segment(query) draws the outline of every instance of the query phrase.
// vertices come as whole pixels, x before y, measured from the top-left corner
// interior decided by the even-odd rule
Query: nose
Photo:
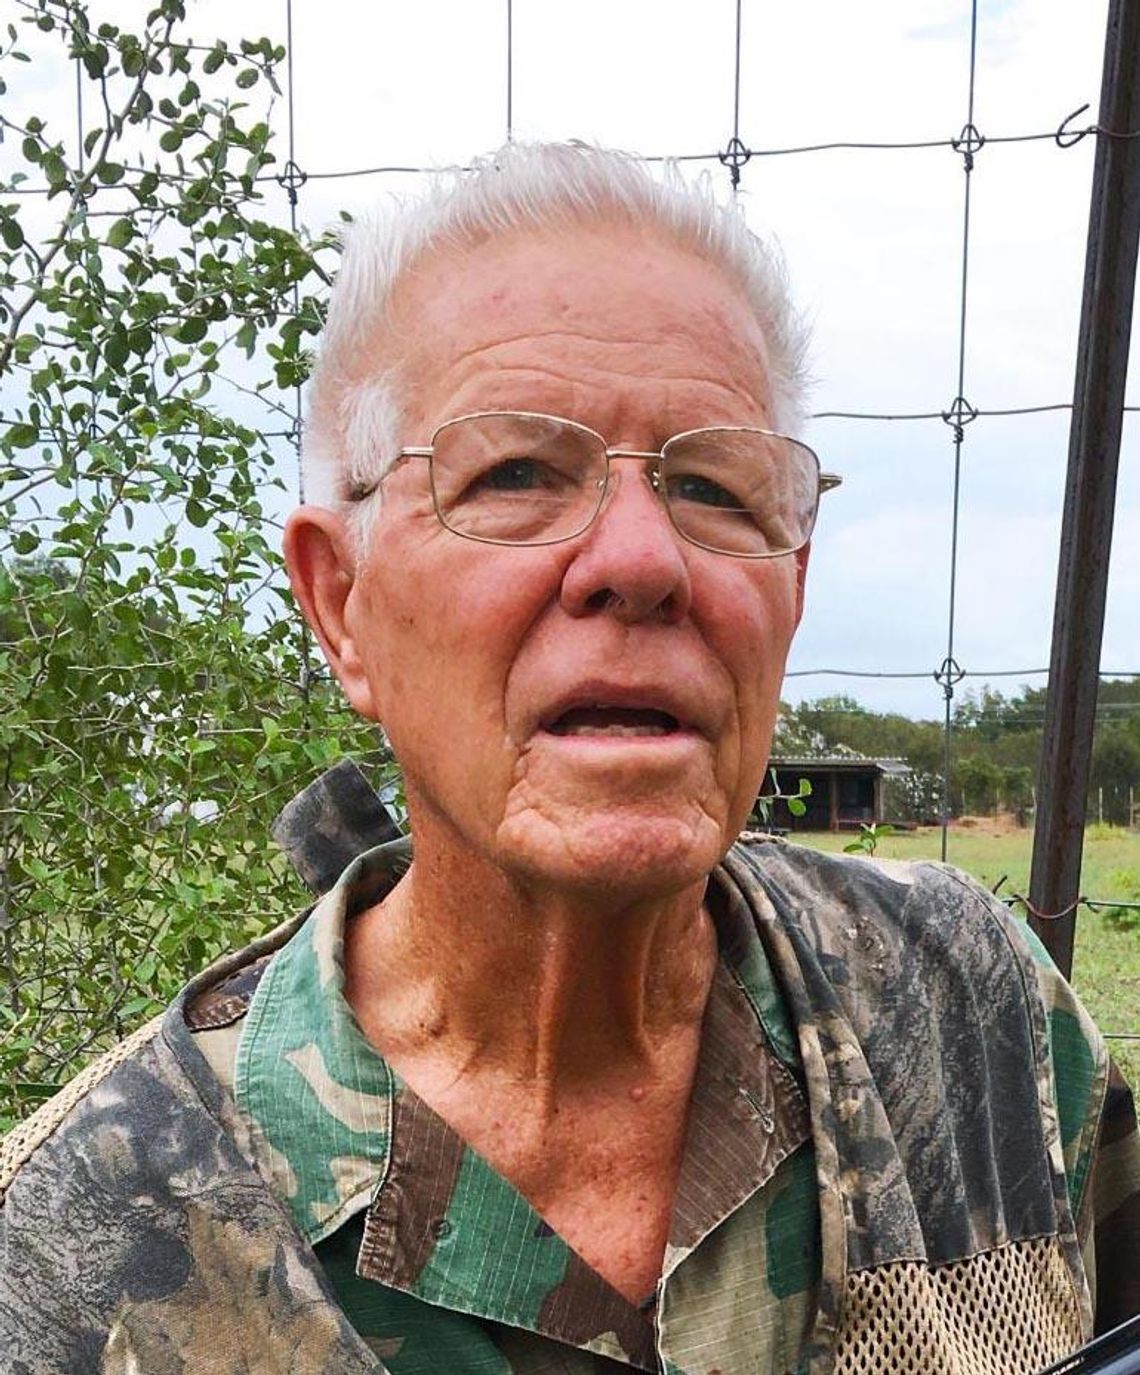
[[[588,530],[574,542],[574,555],[564,574],[561,595],[564,608],[577,617],[604,610],[627,625],[646,620],[678,621],[688,612],[691,602],[690,573],[682,541],[672,525],[663,504],[652,487],[644,463],[636,459],[612,459],[604,507]]]

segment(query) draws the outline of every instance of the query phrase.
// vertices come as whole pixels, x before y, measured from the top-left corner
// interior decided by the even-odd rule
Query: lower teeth
[[[560,734],[576,736],[581,735],[627,736],[663,736],[669,733],[664,726],[612,724],[604,726],[583,724],[579,726],[574,726],[558,732]]]

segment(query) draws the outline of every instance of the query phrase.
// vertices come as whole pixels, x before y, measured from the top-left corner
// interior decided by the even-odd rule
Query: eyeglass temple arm
[[[833,473],[821,472],[819,476],[819,485],[821,494],[834,489],[841,485],[843,480],[841,476]]]
[[[366,500],[376,492],[385,478],[397,465],[401,460],[411,457],[421,457],[430,458],[434,452],[431,446],[408,446],[399,450],[391,463],[380,477],[368,484],[354,484],[346,491],[344,499],[350,502],[360,502]]]

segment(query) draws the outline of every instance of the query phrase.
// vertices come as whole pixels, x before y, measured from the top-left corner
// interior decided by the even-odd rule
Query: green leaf
[[[22,1080],[17,1082],[15,1086],[17,1095],[20,1099],[38,1103],[46,1101],[59,1091],[60,1083],[48,1083]]]
[[[27,449],[39,441],[39,430],[37,426],[22,422],[18,422],[8,427],[5,438],[8,446],[17,449]]]
[[[259,74],[256,68],[244,68],[237,76],[235,82],[236,86],[240,89],[249,89],[258,81]]]
[[[85,69],[89,77],[97,82],[105,73],[109,56],[108,49],[101,43],[83,50],[81,58]]]
[[[46,154],[41,165],[52,192],[62,189],[67,180],[68,170],[65,162],[56,149],[50,149]]]
[[[104,358],[108,366],[115,371],[121,369],[126,362],[130,352],[127,332],[120,324],[116,324],[112,329],[108,337],[104,350]]]
[[[113,223],[107,235],[107,244],[113,248],[121,250],[126,247],[134,236],[134,227],[130,218],[123,217]]]
[[[150,1011],[155,1005],[155,999],[145,996],[139,996],[126,1001],[119,1010],[122,1017],[128,1019],[133,1019],[143,1013]]]
[[[0,237],[9,250],[16,251],[24,245],[25,239],[22,229],[18,221],[13,217],[6,217],[0,221]]]
[[[192,498],[186,502],[185,511],[188,522],[197,528],[203,528],[208,524],[209,518],[207,511],[196,499]]]
[[[121,181],[125,173],[125,167],[121,164],[110,162],[102,162],[95,168],[95,175],[100,182],[105,185],[113,185]]]
[[[176,152],[181,146],[183,142],[183,130],[179,127],[173,127],[164,131],[159,140],[159,144],[162,150],[171,153]]]
[[[174,336],[182,343],[193,344],[203,339],[208,330],[208,321],[201,317],[189,317],[179,328]]]

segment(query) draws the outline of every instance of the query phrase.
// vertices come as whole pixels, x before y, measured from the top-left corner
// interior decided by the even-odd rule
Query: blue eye
[[[477,486],[496,491],[526,491],[549,485],[548,475],[544,471],[544,466],[532,459],[519,457],[501,461],[480,476]]]
[[[693,473],[670,475],[668,485],[668,496],[671,501],[684,501],[708,507],[736,510],[744,509],[741,500],[719,483],[705,475]]]

